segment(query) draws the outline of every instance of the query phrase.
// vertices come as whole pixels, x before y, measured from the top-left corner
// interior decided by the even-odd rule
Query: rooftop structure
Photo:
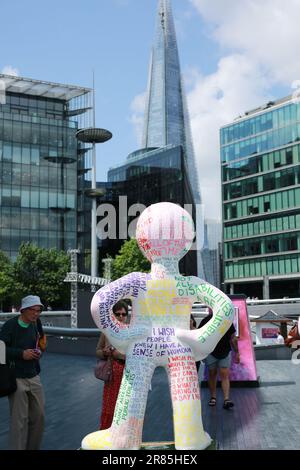
[[[0,80],[4,86],[6,92],[30,95],[32,96],[56,99],[68,101],[74,98],[85,95],[91,91],[91,89],[72,85],[65,85],[63,84],[50,82],[15,76],[0,74]]]

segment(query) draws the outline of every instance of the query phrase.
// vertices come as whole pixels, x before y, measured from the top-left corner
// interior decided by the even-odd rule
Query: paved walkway
[[[261,382],[260,388],[246,388],[232,389],[232,398],[236,406],[230,411],[223,410],[221,391],[218,389],[218,402],[215,408],[207,407],[209,394],[207,389],[202,389],[203,418],[205,430],[217,441],[220,449],[300,449],[300,365],[296,366],[289,361],[258,361],[257,365]],[[42,380],[45,386],[46,400],[46,427],[43,443],[43,449],[75,449],[79,447],[82,437],[88,433],[97,429],[101,405],[102,383],[93,377],[94,360],[90,357],[60,355],[47,353],[42,360]],[[152,383],[152,389],[149,393],[143,436],[143,441],[168,441],[173,439],[171,404],[164,370],[157,368]],[[8,401],[3,397],[0,401],[0,449],[5,449],[7,445],[8,419]]]

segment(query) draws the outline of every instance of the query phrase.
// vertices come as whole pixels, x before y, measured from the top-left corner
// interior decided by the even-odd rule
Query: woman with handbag
[[[102,332],[96,348],[96,354],[97,358],[111,361],[112,369],[111,379],[105,382],[103,391],[102,410],[100,421],[100,430],[107,429],[111,426],[114,414],[115,407],[122,379],[125,365],[125,355],[121,353],[112,346],[104,334]],[[121,300],[114,305],[113,309],[113,313],[117,320],[122,323],[126,323],[128,318],[128,306],[126,302]]]

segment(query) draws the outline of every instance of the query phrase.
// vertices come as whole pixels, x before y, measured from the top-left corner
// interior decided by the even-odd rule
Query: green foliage
[[[9,258],[0,250],[0,307],[5,303],[11,303],[10,299],[13,297],[15,289],[13,277],[13,265]]]
[[[14,298],[15,303],[19,304],[22,297],[30,294],[39,295],[44,305],[51,305],[52,309],[59,308],[68,308],[70,300],[70,284],[64,282],[66,274],[70,269],[70,260],[69,255],[64,252],[53,249],[48,250],[29,243],[23,243],[20,247],[18,256],[14,265],[14,281],[17,288],[17,293]]]
[[[112,271],[113,271],[113,279],[117,279],[123,276],[132,272],[150,272],[150,263],[144,256],[140,250],[137,243],[135,239],[130,239],[132,240],[125,241],[120,250],[118,255],[114,259]]]

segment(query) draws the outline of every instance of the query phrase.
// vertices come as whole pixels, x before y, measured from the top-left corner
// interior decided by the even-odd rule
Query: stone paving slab
[[[209,398],[209,389],[201,389],[203,422],[205,429],[217,443],[220,450],[269,449],[300,449],[300,365],[293,365],[291,361],[258,361],[257,365],[260,378],[260,388],[232,388],[231,395],[236,407],[228,411],[223,409],[222,391],[218,389],[216,407],[212,408],[207,405]],[[46,398],[46,426],[42,448],[59,450],[79,448],[81,440],[85,435],[97,429],[102,402],[102,382],[94,378],[93,373],[95,362],[91,357],[61,355],[48,353],[42,360],[42,372],[41,377],[44,385]],[[152,389],[148,395],[143,436],[143,442],[173,441],[172,416],[170,399],[165,371],[157,368],[152,381]],[[0,449],[6,449],[9,417],[8,402],[7,398],[0,398]]]

